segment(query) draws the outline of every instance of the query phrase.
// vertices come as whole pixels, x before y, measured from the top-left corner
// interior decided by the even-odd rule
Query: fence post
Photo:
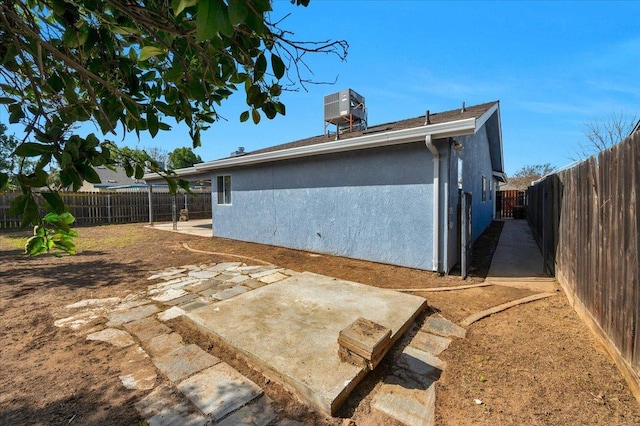
[[[153,210],[153,195],[152,184],[148,184],[148,209],[149,221],[149,225],[152,226],[154,225]]]
[[[107,216],[107,223],[111,223],[111,200],[111,194],[109,193],[107,193],[106,198]]]

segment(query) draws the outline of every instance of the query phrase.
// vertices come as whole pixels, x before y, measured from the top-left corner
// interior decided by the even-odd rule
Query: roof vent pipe
[[[425,121],[424,125],[428,125],[431,124],[430,119],[430,112],[431,111],[427,110],[425,116]]]
[[[464,100],[462,103],[462,107],[461,112],[462,113],[466,112],[466,108]]]

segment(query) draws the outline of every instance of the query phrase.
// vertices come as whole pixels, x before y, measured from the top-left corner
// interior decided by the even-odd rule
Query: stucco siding
[[[234,169],[228,172],[220,172],[213,176],[228,174],[232,176],[232,205],[213,205],[213,231],[216,236],[319,252],[425,269],[432,269],[433,199],[432,185],[433,171],[432,157],[422,142],[378,149],[317,157],[301,160],[282,161],[261,166]]]

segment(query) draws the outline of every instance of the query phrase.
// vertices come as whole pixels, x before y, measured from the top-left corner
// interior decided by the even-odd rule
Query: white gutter
[[[174,170],[178,176],[200,173],[228,167],[250,165],[279,160],[292,159],[323,154],[327,154],[394,145],[412,142],[417,142],[428,136],[434,139],[471,134],[476,132],[476,117],[461,120],[392,131],[364,135],[358,137],[280,150],[227,158],[197,164],[190,168]],[[143,180],[157,180],[162,179],[156,172],[144,175]]]
[[[440,240],[439,217],[440,210],[439,206],[440,202],[439,190],[440,160],[440,155],[437,149],[433,143],[431,135],[425,135],[425,143],[427,147],[431,152],[433,156],[433,234],[433,269],[438,273],[440,269],[439,244]]]

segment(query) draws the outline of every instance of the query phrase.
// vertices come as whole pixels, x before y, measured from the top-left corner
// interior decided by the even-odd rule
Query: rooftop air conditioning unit
[[[324,119],[325,123],[335,124],[340,130],[347,129],[353,130],[355,126],[359,130],[366,128],[366,115],[365,100],[363,96],[350,89],[346,89],[339,92],[328,95],[324,97]]]

